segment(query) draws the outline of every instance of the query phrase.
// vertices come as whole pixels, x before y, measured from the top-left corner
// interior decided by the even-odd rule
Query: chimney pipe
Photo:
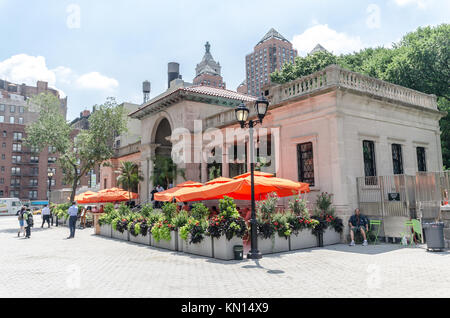
[[[170,88],[170,82],[174,80],[179,78],[180,74],[179,73],[180,68],[180,64],[175,62],[172,62],[168,63],[168,88]]]

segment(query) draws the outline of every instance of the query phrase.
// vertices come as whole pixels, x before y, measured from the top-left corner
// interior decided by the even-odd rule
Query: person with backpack
[[[29,210],[28,208],[24,214],[24,219],[26,224],[25,231],[26,229],[26,234],[25,238],[27,238],[29,239],[31,235],[31,229],[33,226],[34,225],[33,214],[30,209]]]
[[[23,232],[23,236],[25,237],[25,224],[24,215],[26,211],[26,209],[23,205],[22,207],[18,213],[19,228],[18,235],[16,236],[20,237],[20,233]]]

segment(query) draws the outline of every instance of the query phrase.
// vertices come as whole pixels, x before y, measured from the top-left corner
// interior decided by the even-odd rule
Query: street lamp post
[[[264,118],[267,112],[269,104],[268,100],[262,95],[255,101],[255,109],[259,120],[250,120],[247,122],[249,115],[249,110],[243,102],[242,102],[235,111],[236,118],[241,127],[242,128],[249,127],[250,157],[251,181],[251,218],[250,222],[251,226],[251,249],[247,256],[248,259],[262,259],[262,254],[258,251],[257,240],[257,231],[256,208],[255,198],[254,181],[254,167],[255,163],[254,156],[254,146],[253,142],[254,128],[258,123],[262,124]]]
[[[48,205],[50,209],[50,202],[51,186],[52,180],[54,175],[52,171],[48,171],[48,183],[49,181],[48,190],[48,194],[47,199],[48,197]],[[56,226],[58,226],[58,218],[56,215]],[[53,222],[53,216],[52,218],[52,224]]]

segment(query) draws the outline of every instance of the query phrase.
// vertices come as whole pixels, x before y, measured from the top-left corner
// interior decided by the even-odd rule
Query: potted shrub
[[[180,229],[179,235],[181,239],[182,249],[183,252],[191,254],[209,257],[213,257],[213,249],[212,238],[206,234],[206,230],[208,226],[207,220],[205,219],[198,220],[192,217],[191,217],[186,224],[182,227]]]
[[[318,240],[316,236],[311,232],[319,222],[317,220],[311,219],[309,212],[307,208],[307,201],[302,199],[298,196],[295,200],[289,202],[289,210],[286,214],[287,222],[289,223],[292,233],[289,238],[290,242],[289,246],[291,251],[301,249],[317,247],[318,245]]]
[[[343,230],[343,226],[342,219],[334,216],[334,208],[332,208],[332,195],[325,192],[318,196],[316,206],[315,215],[312,217],[320,223],[313,229],[313,233],[318,237],[319,242],[319,246],[323,247],[324,246],[340,243],[341,239],[341,234]]]
[[[175,203],[165,203],[162,208],[162,214],[157,222],[153,224],[151,231],[153,240],[152,241],[152,246],[160,248],[167,249],[175,251],[177,250],[178,236],[176,227],[171,224],[172,218],[177,214],[177,208]]]
[[[151,244],[151,235],[150,233],[148,224],[146,219],[141,217],[136,219],[134,219],[131,223],[130,221],[128,225],[129,239],[130,241],[136,243],[150,246]]]
[[[220,215],[210,218],[207,230],[208,235],[212,237],[213,243],[213,257],[219,259],[226,260],[230,260],[234,259],[234,246],[239,245],[243,246],[243,238],[247,232],[247,227],[243,218],[239,214],[232,198],[224,197],[225,198],[219,201],[219,207]]]
[[[112,221],[119,216],[117,211],[115,210],[113,205],[111,204],[107,204],[104,209],[104,213],[99,217],[98,221],[100,229],[100,235],[103,236],[108,237],[112,237]]]
[[[112,222],[112,237],[118,239],[128,241],[128,229],[127,231],[128,224],[128,220],[125,218],[120,216],[115,218]]]
[[[289,251],[289,237],[291,233],[290,228],[285,216],[281,213],[275,213],[277,205],[279,199],[276,193],[272,193],[267,196],[266,200],[258,202],[257,209],[257,221],[258,243],[258,248],[261,254],[266,254],[284,252]]]
[[[176,229],[178,234],[177,239],[178,240],[177,245],[177,250],[181,252],[183,251],[183,241],[181,237],[180,236],[180,229],[188,222],[189,216],[187,211],[183,210],[182,210],[177,213],[177,214],[172,220],[173,225]]]

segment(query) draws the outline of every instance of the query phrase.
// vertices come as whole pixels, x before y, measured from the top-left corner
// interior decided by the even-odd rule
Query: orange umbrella
[[[220,199],[227,195],[237,200],[251,200],[251,181],[250,177],[237,179],[226,183],[221,183],[209,185],[200,188],[194,189],[181,193],[177,196],[177,200],[185,202],[190,201],[194,201]],[[275,192],[280,197],[291,196],[300,193],[310,192],[309,184],[296,182],[290,180],[277,178],[270,178],[258,176],[255,176],[255,198],[258,200],[265,198],[267,194]]]
[[[263,172],[257,171],[255,171],[254,174],[255,177],[266,177],[270,178],[275,176],[274,175],[270,173]],[[251,176],[251,172],[248,172],[237,176],[233,178],[235,179],[239,179],[246,178]]]
[[[227,183],[228,182],[233,181],[233,179],[228,178],[224,177],[220,177],[215,179],[214,179],[206,183],[206,185],[219,184]]]
[[[79,195],[75,196],[75,201],[80,204],[94,203],[96,201],[92,201],[92,200],[97,194],[97,193],[90,191],[88,191]]]
[[[204,186],[202,185],[204,184],[192,181],[187,181],[185,182],[180,184],[175,187],[172,188],[158,193],[155,193],[154,197],[155,201],[165,202],[169,202],[171,201],[179,195],[184,192],[188,191],[193,188],[196,188]]]
[[[131,199],[135,199],[139,198],[139,194],[133,192],[129,193],[128,191],[118,188],[113,188],[109,189],[105,189],[98,192],[94,197],[90,198],[90,200],[95,200],[94,202],[98,203],[111,202],[120,202],[127,201]]]

